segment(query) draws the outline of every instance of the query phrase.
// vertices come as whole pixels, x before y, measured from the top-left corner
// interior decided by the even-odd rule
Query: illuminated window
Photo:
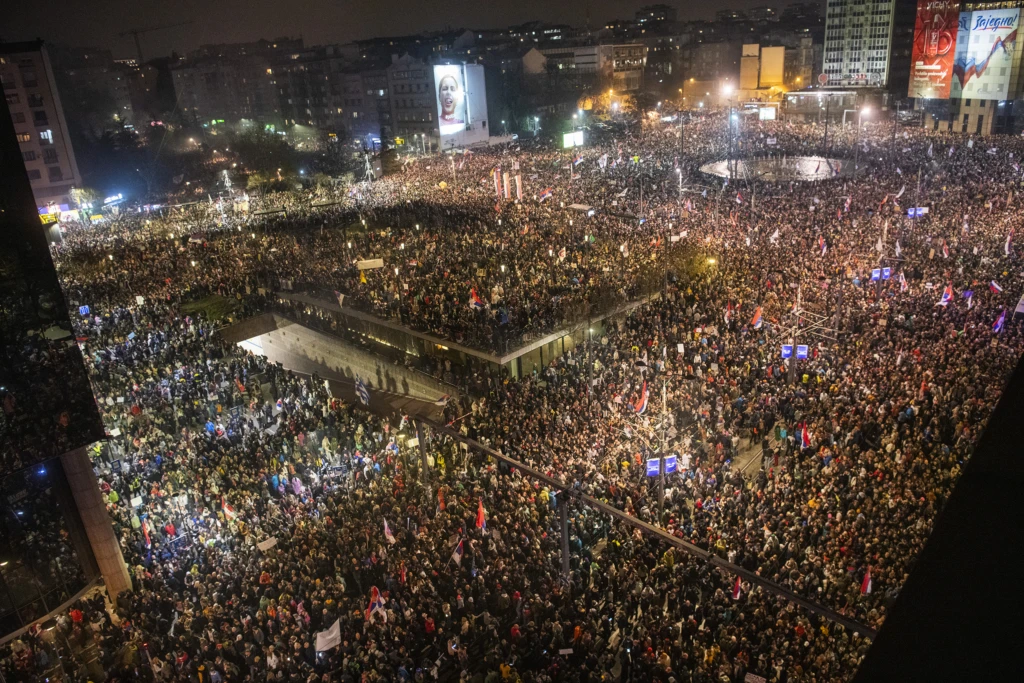
[[[53,137],[52,130],[49,129],[39,132],[40,143],[53,144]]]
[[[18,142],[23,143],[28,142],[31,140],[31,136],[28,134],[18,134],[17,136]]]

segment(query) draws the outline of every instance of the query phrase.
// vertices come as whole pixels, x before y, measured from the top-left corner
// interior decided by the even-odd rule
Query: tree
[[[295,173],[296,167],[296,152],[283,138],[265,130],[255,129],[246,131],[235,136],[231,144],[231,148],[238,156],[241,163],[247,170],[251,171],[276,174],[281,168],[281,175],[287,175]]]

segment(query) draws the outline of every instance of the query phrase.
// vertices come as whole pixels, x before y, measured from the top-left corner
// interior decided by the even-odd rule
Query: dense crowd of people
[[[212,203],[122,216],[97,226],[68,228],[54,253],[70,306],[90,305],[76,331],[118,466],[98,458],[100,484],[135,585],[112,605],[86,599],[49,631],[33,631],[15,642],[1,663],[16,680],[41,680],[60,666],[72,680],[263,681],[743,681],[748,672],[773,682],[850,679],[870,640],[572,501],[573,492],[587,493],[872,629],[881,625],[1020,355],[1021,340],[1013,306],[1024,287],[1014,244],[1021,141],[878,127],[828,133],[812,123],[744,122],[733,145],[743,157],[813,155],[852,159],[857,144],[863,168],[816,183],[709,178],[698,169],[728,148],[724,119],[711,113],[676,126],[620,133],[577,152],[514,148],[416,160],[400,173],[323,198],[297,192],[251,197],[246,215]],[[603,322],[599,336],[517,380],[500,369],[478,374],[444,410],[449,427],[571,485],[555,491],[434,431],[424,444],[426,470],[408,418],[375,414],[340,400],[315,376],[297,375],[220,339],[215,321],[188,305],[213,294],[233,301],[236,318],[266,310],[281,290],[301,291],[481,349],[503,351],[569,323],[600,318],[619,304],[661,293],[628,313]],[[662,501],[645,461],[670,452],[678,458]],[[570,573],[562,576],[557,505],[569,505]],[[522,201],[495,196],[494,170],[521,175]],[[782,359],[782,345],[808,345],[806,359]],[[361,270],[356,262],[380,258],[385,266]],[[912,207],[929,207],[923,218],[906,218]],[[738,467],[754,451],[761,467]],[[318,652],[317,633],[336,637]]]

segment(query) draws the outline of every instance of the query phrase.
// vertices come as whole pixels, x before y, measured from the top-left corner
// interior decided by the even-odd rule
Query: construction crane
[[[143,63],[143,54],[139,37],[141,34],[192,24],[194,21],[185,21],[178,23],[134,29],[125,31],[118,34],[119,37],[124,37],[129,35],[133,36],[137,52],[138,63],[140,67]]]

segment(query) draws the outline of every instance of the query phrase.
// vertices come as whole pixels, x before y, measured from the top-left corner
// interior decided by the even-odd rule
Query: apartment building
[[[36,202],[42,213],[52,213],[50,208],[55,206],[65,211],[73,208],[72,188],[81,187],[81,178],[69,137],[67,124],[46,46],[42,40],[15,43],[0,43],[0,84],[14,124],[17,138]]]

